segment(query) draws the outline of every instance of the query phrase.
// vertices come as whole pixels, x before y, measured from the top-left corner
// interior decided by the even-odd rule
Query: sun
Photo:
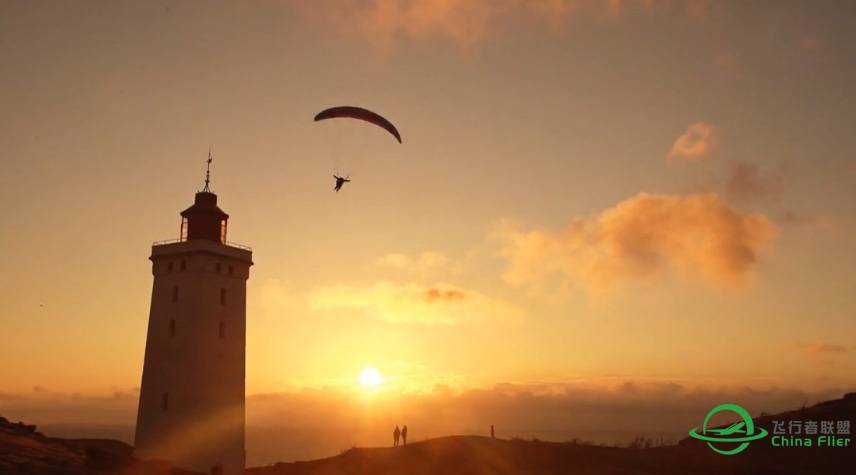
[[[360,372],[359,378],[359,382],[362,386],[371,387],[376,387],[384,382],[384,378],[381,374],[378,369],[371,367],[367,367]]]

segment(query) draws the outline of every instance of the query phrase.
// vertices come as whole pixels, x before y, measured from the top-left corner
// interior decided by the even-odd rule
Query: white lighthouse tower
[[[193,205],[181,212],[182,220],[179,240],[155,243],[152,247],[153,286],[135,438],[136,453],[139,458],[169,460],[174,466],[217,475],[236,475],[244,473],[246,283],[252,263],[251,249],[226,242],[228,215],[217,206],[217,197],[209,188],[211,158],[209,154],[204,190],[196,193]]]

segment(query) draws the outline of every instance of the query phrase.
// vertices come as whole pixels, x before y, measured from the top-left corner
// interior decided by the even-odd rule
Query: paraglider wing
[[[318,121],[334,118],[350,118],[362,120],[374,124],[384,129],[396,138],[399,143],[403,143],[401,137],[397,129],[390,121],[378,114],[369,110],[363,108],[352,106],[339,106],[326,109],[317,114],[313,120]]]

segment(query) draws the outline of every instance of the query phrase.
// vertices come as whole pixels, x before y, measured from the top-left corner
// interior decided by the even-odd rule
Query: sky
[[[552,426],[549,407],[590,408],[589,400],[609,401],[621,407],[648,407],[658,401],[692,401],[692,416],[725,397],[742,397],[754,411],[788,407],[855,389],[856,260],[851,237],[856,228],[856,135],[849,129],[856,111],[856,34],[850,26],[855,6],[842,2],[658,0],[410,0],[58,2],[0,1],[0,296],[0,414],[39,423],[134,424],[151,288],[150,243],[179,236],[179,215],[202,185],[209,146],[213,151],[212,187],[230,218],[229,240],[252,246],[254,262],[248,283],[247,380],[249,430],[294,405],[322,408],[331,431],[362,407],[365,431],[289,453],[268,453],[248,442],[251,460],[301,457],[377,440],[379,428],[405,413],[424,421],[423,435],[475,430],[513,406],[520,417],[506,422],[521,434],[567,439],[603,422]],[[382,113],[399,127],[403,144],[369,125],[350,121],[312,122],[317,111],[340,104],[360,105]],[[385,382],[370,388],[357,382],[363,368],[377,368]],[[334,172],[353,179],[339,194],[332,191]],[[293,415],[292,428],[311,432],[313,422]],[[418,407],[432,407],[449,417],[429,419]]]

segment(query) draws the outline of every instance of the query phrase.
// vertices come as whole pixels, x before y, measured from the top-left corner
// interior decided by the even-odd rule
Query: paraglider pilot
[[[347,178],[340,177],[336,175],[332,175],[336,181],[336,183],[334,189],[337,193],[341,189],[344,184],[349,182],[351,181]]]

